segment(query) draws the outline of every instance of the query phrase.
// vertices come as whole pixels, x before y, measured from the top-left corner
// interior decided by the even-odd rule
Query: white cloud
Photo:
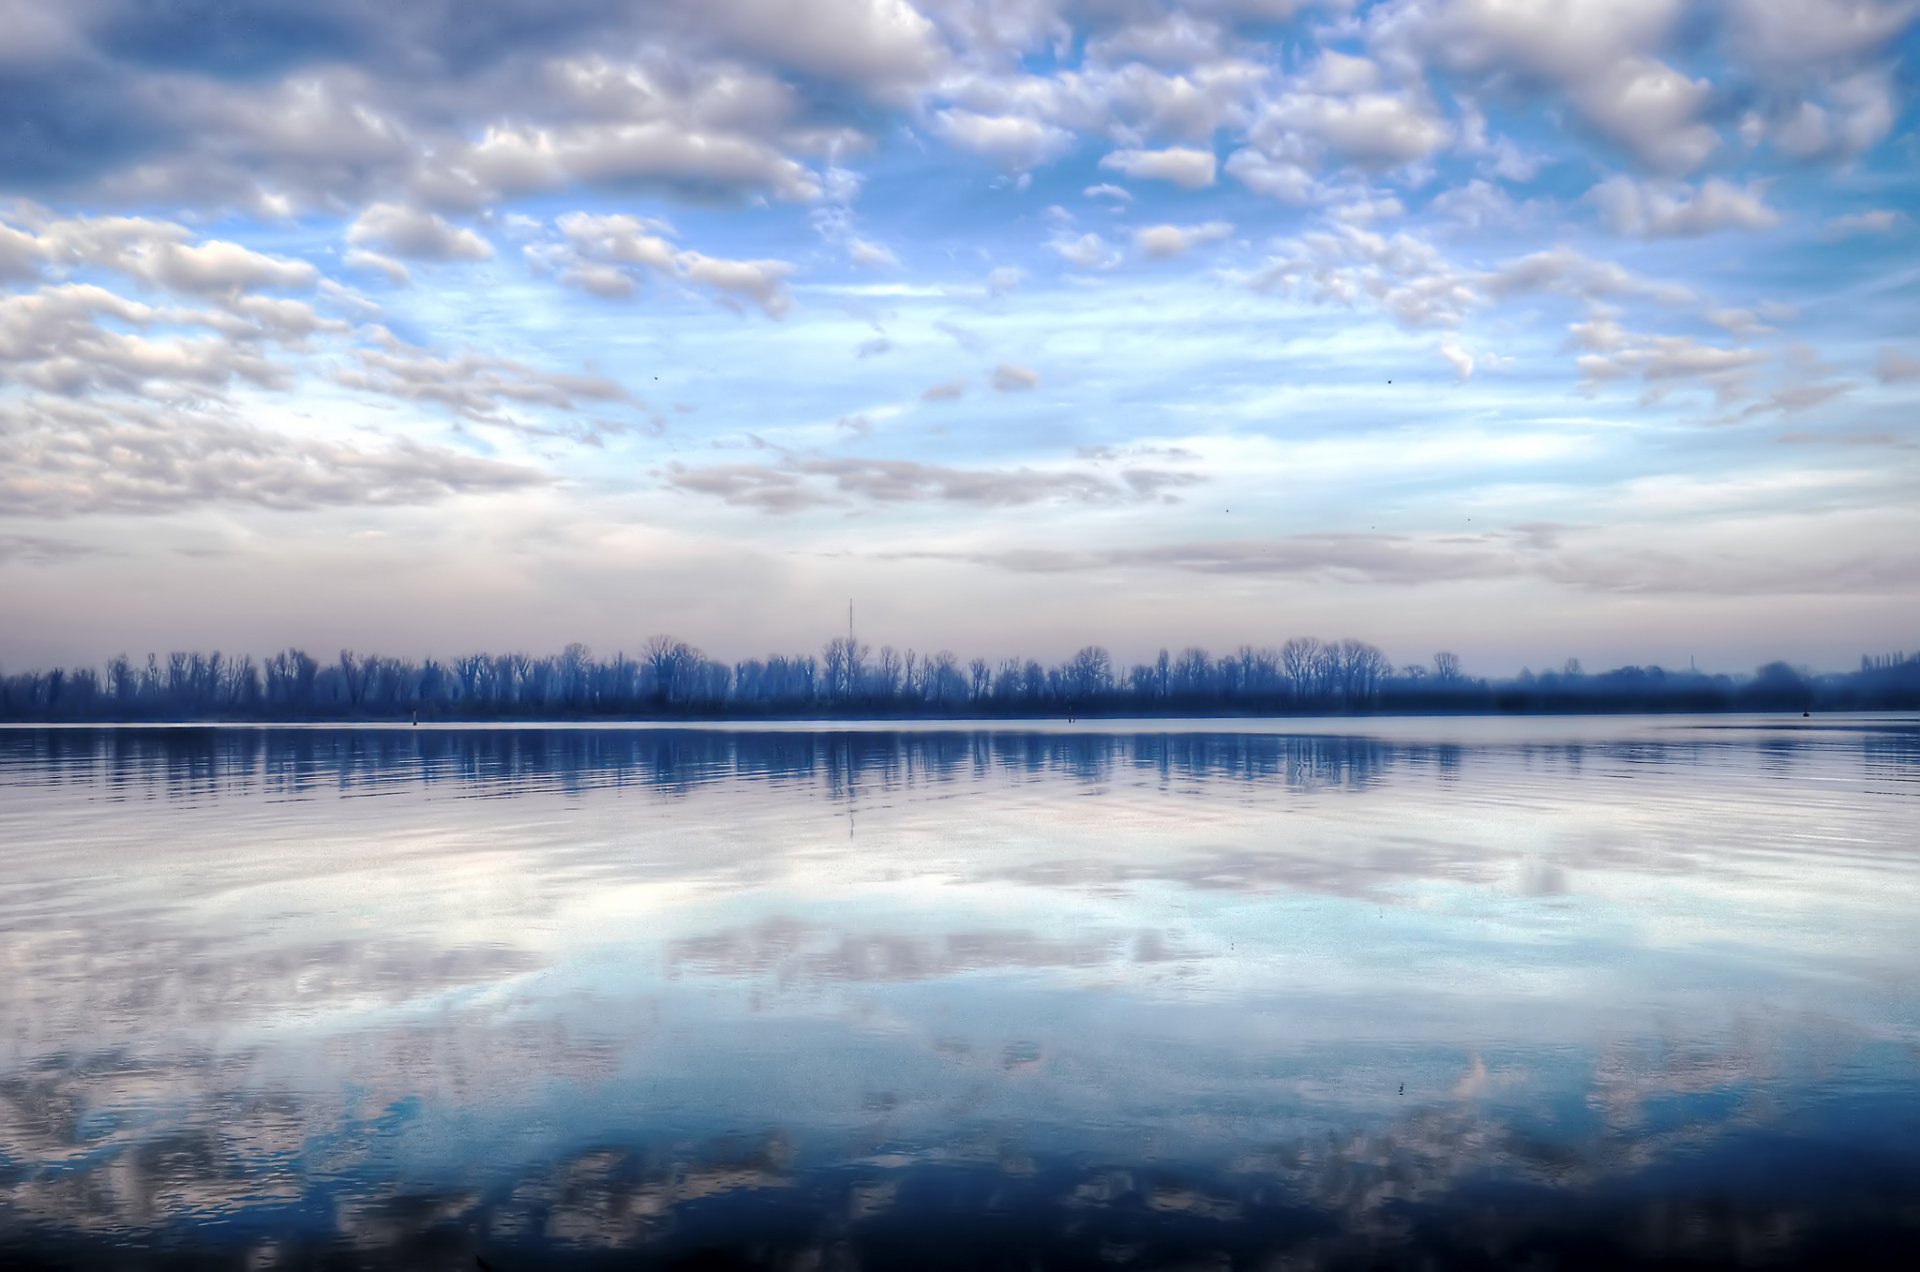
[[[1026,272],[1018,267],[1004,266],[995,268],[989,272],[986,283],[988,294],[995,297],[1004,295],[1016,289],[1027,277]]]
[[[1727,0],[1726,11],[1735,46],[1748,59],[1774,69],[1794,68],[1855,59],[1876,53],[1920,17],[1920,4],[1908,0]]]
[[[1868,70],[1822,84],[1819,94],[1823,100],[1803,99],[1786,109],[1776,111],[1770,122],[1755,114],[1752,136],[1767,138],[1778,152],[1795,159],[1847,159],[1867,152],[1890,133],[1899,111],[1891,76],[1885,70]]]
[[[847,250],[849,262],[856,266],[871,268],[898,269],[901,263],[896,254],[884,246],[859,237],[849,241]]]
[[[1394,167],[1424,159],[1446,145],[1453,138],[1450,126],[1433,112],[1432,106],[1409,95],[1378,93],[1338,96],[1293,93],[1281,97],[1266,110],[1249,136],[1269,155],[1286,154],[1295,138],[1304,139],[1313,149],[1327,151],[1343,162],[1370,169]]]
[[[1456,382],[1463,383],[1472,377],[1475,366],[1475,357],[1454,338],[1448,337],[1442,339],[1437,347],[1440,354],[1455,370]]]
[[[1172,147],[1160,150],[1123,149],[1108,154],[1099,162],[1102,168],[1116,170],[1130,178],[1167,181],[1186,189],[1197,189],[1213,185],[1216,178],[1216,157],[1212,151],[1185,147]]]
[[[342,262],[347,268],[376,272],[384,276],[392,285],[403,286],[411,282],[410,272],[403,263],[391,257],[361,248],[350,249],[343,255]]]
[[[1563,95],[1587,123],[1651,168],[1675,174],[1690,172],[1706,161],[1718,144],[1717,133],[1701,120],[1711,91],[1709,82],[1689,78],[1654,55],[1684,12],[1683,0],[1463,0],[1442,6],[1418,0],[1396,0],[1368,16],[1370,39],[1381,56],[1412,72],[1430,61],[1493,82],[1512,79]]]
[[[1225,222],[1214,221],[1195,225],[1162,224],[1138,229],[1134,237],[1135,248],[1143,256],[1154,259],[1164,259],[1179,256],[1197,246],[1220,241],[1231,235],[1234,226]]]
[[[684,278],[723,293],[749,300],[772,317],[780,317],[790,308],[791,300],[785,281],[793,267],[785,262],[774,260],[734,260],[709,257],[697,252],[683,251],[675,255],[675,264]]]
[[[1255,192],[1288,204],[1301,205],[1312,201],[1318,189],[1314,176],[1308,169],[1296,163],[1273,159],[1257,150],[1249,148],[1239,150],[1230,155],[1225,165],[1226,172]]]
[[[1133,202],[1134,196],[1124,188],[1110,183],[1102,183],[1086,187],[1083,191],[1084,196],[1090,198],[1109,198],[1124,205]]]
[[[381,250],[401,258],[427,261],[484,260],[493,257],[493,246],[473,230],[452,225],[439,215],[420,209],[392,203],[377,203],[365,209],[348,230],[347,241],[356,247]]]
[[[846,83],[879,92],[923,80],[939,66],[944,51],[933,23],[904,0],[809,0],[804,19],[799,21],[787,0],[700,0],[692,12],[702,24],[717,32],[727,47],[747,52],[811,76]]]
[[[1764,204],[1765,185],[1757,182],[1741,188],[1715,176],[1697,187],[1644,183],[1619,174],[1597,185],[1587,196],[1600,209],[1604,222],[1613,233],[1646,238],[1699,236],[1725,229],[1759,231],[1777,226],[1780,216]]]
[[[1120,251],[1098,234],[1090,232],[1076,237],[1062,231],[1049,239],[1046,245],[1070,264],[1082,270],[1108,270],[1117,266],[1122,259]]]
[[[1068,131],[1027,117],[1012,115],[987,115],[961,109],[947,109],[936,113],[936,128],[946,140],[963,149],[988,157],[1007,170],[1022,172],[1052,161],[1067,152],[1073,144],[1073,135]]]
[[[780,318],[791,308],[791,294],[786,281],[795,270],[790,263],[774,259],[742,260],[711,257],[697,251],[679,248],[666,237],[673,229],[664,222],[619,214],[606,216],[574,211],[556,219],[562,241],[526,245],[523,251],[535,268],[555,271],[563,283],[613,300],[633,295],[640,272],[701,286],[727,297],[748,301],[771,317]]]
[[[1889,234],[1904,227],[1909,219],[1905,213],[1894,209],[1876,209],[1867,211],[1836,216],[1826,221],[1823,228],[1828,237],[1837,238],[1863,234]]]

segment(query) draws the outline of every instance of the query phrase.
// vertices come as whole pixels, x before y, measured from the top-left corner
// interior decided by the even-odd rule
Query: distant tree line
[[[326,663],[296,648],[263,659],[195,653],[112,658],[105,666],[0,674],[0,721],[348,720],[464,720],[556,718],[702,718],[1121,715],[1902,709],[1920,707],[1920,655],[1865,656],[1856,672],[1816,675],[1775,661],[1744,678],[1634,666],[1588,675],[1574,659],[1555,671],[1500,680],[1471,677],[1456,654],[1439,652],[1430,663],[1393,667],[1380,649],[1363,641],[1295,638],[1277,647],[1243,646],[1219,657],[1194,647],[1122,669],[1101,646],[1089,645],[1055,666],[1021,659],[963,661],[947,649],[924,655],[836,636],[818,653],[721,662],[679,639],[656,635],[636,654],[597,658],[581,643],[546,656],[514,653],[416,661],[344,651]]]

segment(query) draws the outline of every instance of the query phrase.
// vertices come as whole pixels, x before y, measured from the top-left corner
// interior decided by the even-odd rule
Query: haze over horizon
[[[870,644],[1054,660],[1096,641],[1128,663],[1159,649],[1358,636],[1404,664],[1454,649],[1474,674],[1635,663],[1739,672],[1775,658],[1828,670],[1920,643],[1920,228],[1913,80],[1920,8],[1913,0],[1203,0],[811,0],[803,24],[770,0],[513,0],[476,7],[417,4],[0,0],[0,596],[0,668],[182,649],[433,654],[586,644],[609,653],[670,631],[725,659],[811,650],[844,630],[847,597]]]

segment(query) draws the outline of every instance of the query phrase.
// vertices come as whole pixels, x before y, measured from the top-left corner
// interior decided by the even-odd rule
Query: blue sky
[[[725,658],[818,646],[855,598],[863,636],[876,644],[1057,657],[1093,640],[1132,660],[1156,648],[1359,635],[1405,663],[1451,647],[1482,673],[1582,660],[1741,668],[1768,657],[1839,667],[1920,633],[1920,338],[1912,81],[1920,8],[1909,0],[1375,0],[1088,0],[704,0],[700,3],[0,3],[0,589],[0,661],[13,665],[176,647],[448,650],[587,643],[607,653],[670,630]]]

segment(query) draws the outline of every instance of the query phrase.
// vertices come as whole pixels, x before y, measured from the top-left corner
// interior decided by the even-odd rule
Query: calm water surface
[[[1920,725],[1910,719],[1724,719],[1163,723],[1020,729],[169,729],[0,731],[0,1266],[530,1268],[579,1266],[1050,1267],[1582,1266],[1901,1261],[1920,1237]]]

